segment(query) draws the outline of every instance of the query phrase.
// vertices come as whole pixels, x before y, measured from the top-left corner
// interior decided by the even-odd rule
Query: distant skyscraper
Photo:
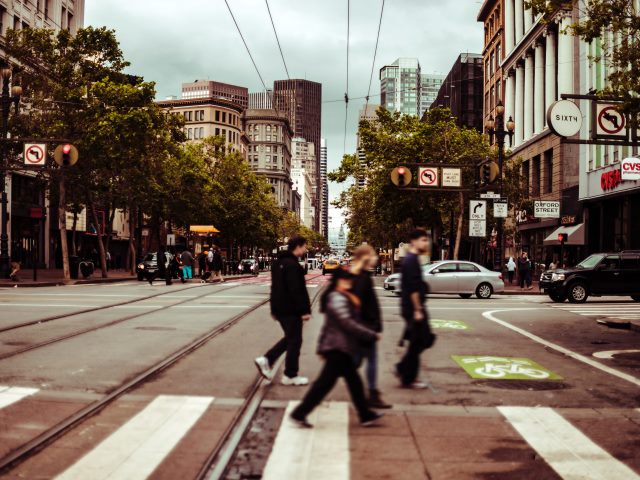
[[[420,64],[417,58],[399,58],[390,65],[380,68],[381,96],[381,104],[388,110],[416,116],[420,113],[421,105],[420,99],[421,87],[421,69]]]
[[[269,109],[273,108],[272,97],[273,99],[273,90],[268,90],[264,91],[258,92],[253,92],[249,93],[249,109]]]
[[[215,98],[227,100],[240,105],[245,109],[248,107],[248,88],[215,81],[205,80],[194,80],[196,81],[182,84],[182,99]]]
[[[317,216],[321,218],[321,227],[320,231],[327,240],[329,236],[329,196],[327,176],[327,146],[326,139],[322,138],[321,140],[320,159],[320,170],[321,192],[321,214]]]
[[[358,125],[360,125],[360,122],[364,120],[371,122],[377,121],[377,116],[376,112],[380,105],[374,104],[367,104],[360,110],[358,120]],[[358,126],[357,141],[357,153],[360,164],[364,165],[366,160],[365,153],[361,148],[361,141],[360,132]],[[356,178],[357,186],[362,189],[366,184],[365,178],[363,175]]]
[[[436,98],[445,78],[445,75],[437,74],[421,74],[421,89],[420,104],[421,106],[419,115],[420,117],[429,109]]]

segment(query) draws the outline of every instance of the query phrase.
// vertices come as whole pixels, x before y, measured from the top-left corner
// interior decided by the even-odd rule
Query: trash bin
[[[69,263],[70,273],[71,279],[78,279],[79,270],[79,266],[80,260],[78,256],[72,255],[70,256],[69,257]]]

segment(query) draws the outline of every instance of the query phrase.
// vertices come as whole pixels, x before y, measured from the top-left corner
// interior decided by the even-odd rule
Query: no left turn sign
[[[44,167],[46,159],[46,144],[24,144],[24,164],[28,166]]]
[[[597,136],[605,136],[626,137],[626,120],[625,116],[617,110],[615,105],[607,104],[598,104],[596,121],[597,125]]]
[[[419,185],[421,186],[438,187],[438,169],[431,167],[421,167],[419,170]]]

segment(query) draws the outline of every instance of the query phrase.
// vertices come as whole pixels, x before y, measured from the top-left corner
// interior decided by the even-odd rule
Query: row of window
[[[553,159],[553,148],[543,152],[543,156],[538,155],[529,160],[523,162],[522,167],[523,181],[525,188],[525,197],[531,196],[537,197],[543,194],[548,194],[553,193],[554,168]]]
[[[188,139],[203,139],[204,137],[204,127],[201,127],[197,128],[185,128],[185,132],[187,136]]]
[[[501,43],[498,42],[494,50],[492,50],[485,60],[485,69],[484,67],[485,75],[485,81],[489,81],[494,74],[500,70],[500,65],[502,61]]]

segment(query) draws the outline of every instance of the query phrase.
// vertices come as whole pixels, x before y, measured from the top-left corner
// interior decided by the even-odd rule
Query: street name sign
[[[640,180],[640,158],[636,158],[630,157],[622,160],[621,165],[621,176],[622,180]]]
[[[444,168],[444,166],[441,170],[441,178],[442,176],[441,185],[443,187],[461,187],[461,168]]]
[[[435,187],[439,186],[438,185],[438,169],[435,167],[419,167],[419,186]]]
[[[560,218],[560,201],[534,201],[534,217],[539,218]]]
[[[487,200],[470,200],[469,219],[472,220],[486,220],[486,210]]]
[[[508,204],[506,201],[502,200],[494,200],[493,204],[494,210],[494,217],[499,218],[506,218],[508,215]]]
[[[486,237],[486,220],[469,220],[469,236],[472,237],[482,237],[482,238]]]
[[[574,103],[568,100],[559,100],[551,105],[547,111],[547,123],[552,131],[559,136],[564,137],[570,137],[576,135],[581,130],[583,118],[582,114],[578,106]]]
[[[625,115],[616,110],[619,104],[611,104],[596,102],[595,115],[595,124],[596,122],[595,135],[596,138],[616,138],[620,139],[627,138],[626,119]]]
[[[482,193],[480,194],[480,198],[485,199],[499,199],[501,198],[500,194],[492,192],[485,192],[487,193]]]
[[[46,160],[46,144],[24,143],[24,163],[26,166],[39,167],[44,167]]]

